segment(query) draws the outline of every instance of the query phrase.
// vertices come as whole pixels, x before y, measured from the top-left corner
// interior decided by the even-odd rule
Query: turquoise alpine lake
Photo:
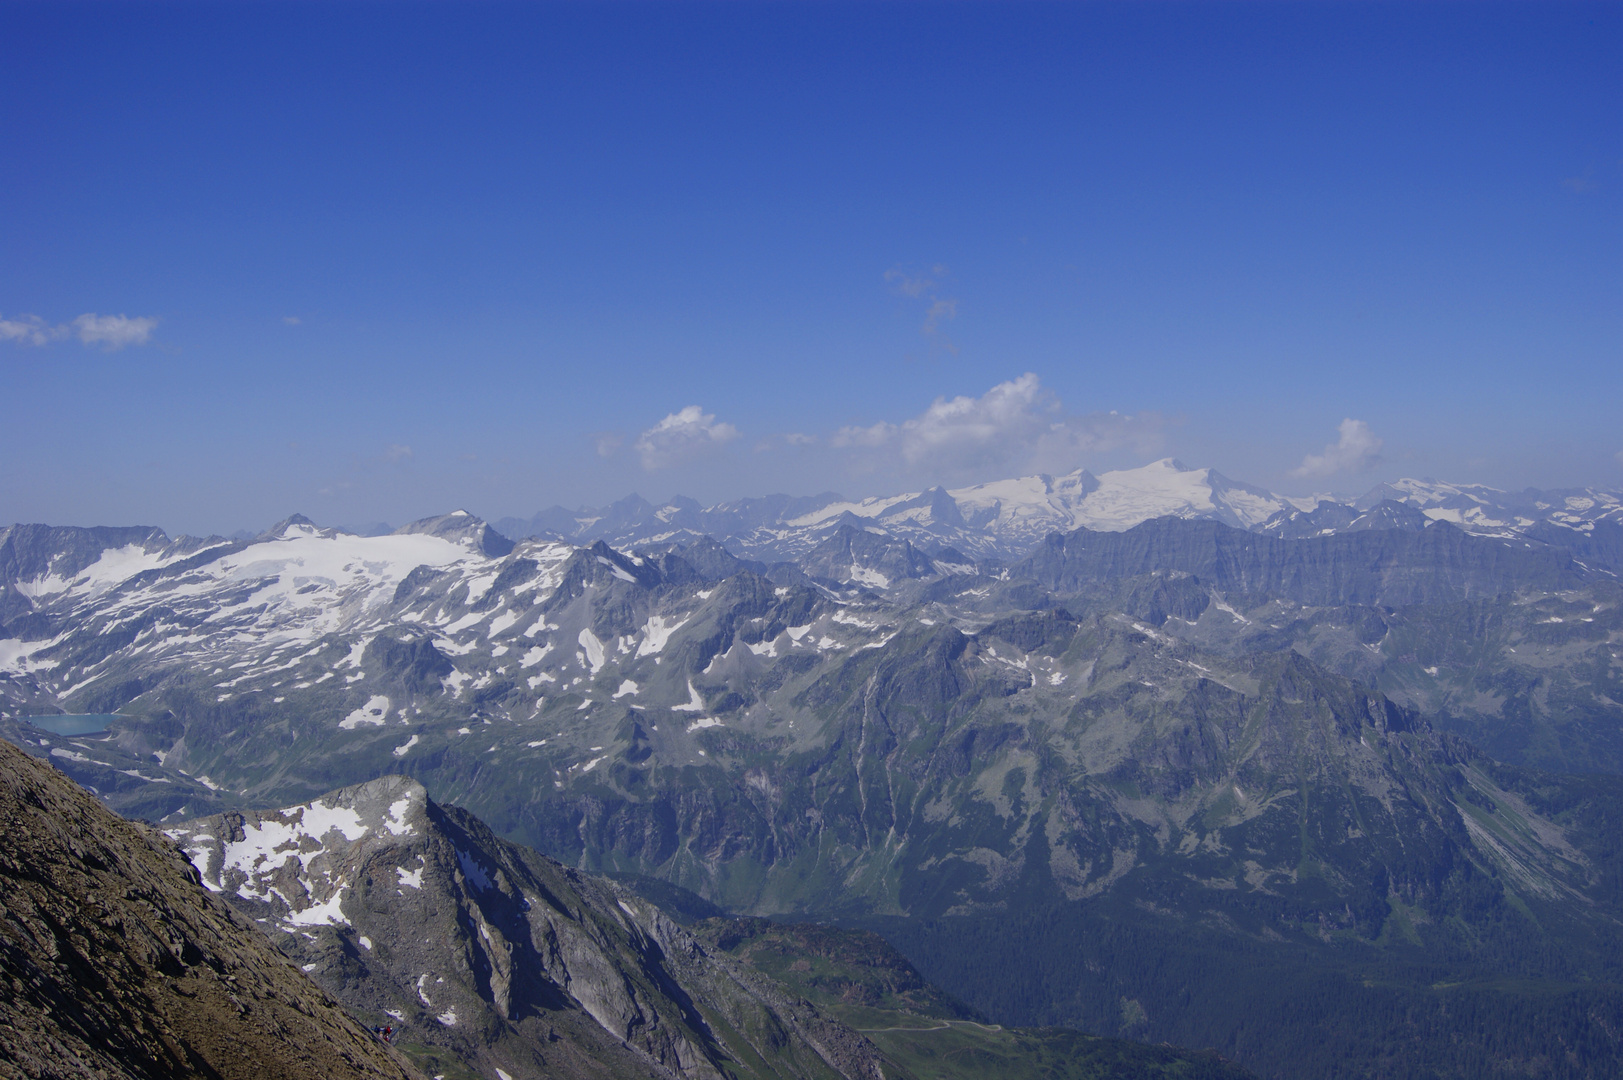
[[[20,717],[20,721],[60,736],[78,736],[101,732],[114,720],[123,719],[119,714],[60,714],[42,716]]]

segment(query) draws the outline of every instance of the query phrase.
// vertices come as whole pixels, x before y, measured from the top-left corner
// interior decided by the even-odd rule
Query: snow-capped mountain
[[[1481,485],[1459,485],[1429,480],[1404,479],[1380,485],[1351,503],[1360,510],[1367,510],[1386,499],[1416,508],[1432,520],[1449,522],[1473,532],[1513,536],[1543,521],[1583,530],[1600,521],[1623,523],[1623,494],[1590,488],[1543,491],[1529,488],[1521,492],[1508,492]]]
[[[690,542],[702,536],[713,536],[744,557],[769,562],[803,557],[844,525],[910,541],[928,555],[950,549],[948,557],[1004,560],[1024,556],[1049,534],[1074,530],[1123,531],[1157,517],[1216,520],[1231,527],[1303,536],[1346,528],[1409,527],[1416,519],[1390,507],[1373,517],[1367,515],[1385,502],[1419,512],[1421,522],[1446,521],[1468,531],[1501,536],[1517,535],[1542,522],[1583,530],[1596,521],[1623,521],[1623,494],[1592,489],[1512,493],[1483,486],[1408,479],[1380,485],[1358,498],[1285,496],[1168,458],[1141,467],[1094,474],[1082,469],[1058,477],[1041,474],[952,489],[942,488],[855,500],[830,493],[809,497],[769,496],[706,506],[681,497],[657,506],[634,495],[605,508],[567,511],[558,506],[527,519],[505,518],[496,527],[503,534],[516,537],[544,536],[586,545],[600,540],[620,549]],[[1304,524],[1300,519],[1322,506],[1339,508]]]
[[[663,579],[661,545],[682,544],[681,574],[719,581],[747,568],[812,595],[839,596],[843,589],[888,590],[902,582],[987,572],[986,558],[1008,565],[1057,532],[1121,532],[1154,518],[1205,519],[1286,539],[1368,530],[1421,530],[1438,521],[1483,534],[1555,544],[1592,567],[1614,566],[1623,543],[1623,499],[1605,491],[1504,493],[1490,488],[1405,480],[1378,488],[1361,499],[1310,506],[1168,459],[1135,470],[1033,477],[865,500],[767,498],[713,507],[624,501],[613,514],[579,517],[574,536],[511,540],[465,510],[421,520],[384,535],[359,537],[293,516],[250,541],[169,537],[153,527],[76,529],[24,524],[0,530],[0,667],[11,702],[92,700],[142,670],[179,665],[220,676],[215,692],[222,703],[239,691],[231,673],[287,672],[266,685],[298,689],[311,680],[358,681],[366,649],[428,648],[439,659],[422,659],[457,688],[497,677],[464,673],[455,662],[472,641],[521,652],[525,679],[557,678],[534,653],[549,646],[551,626],[534,612],[573,575],[604,574],[647,584]],[[303,675],[313,655],[338,640],[345,656]],[[583,549],[604,521],[620,534],[611,545]],[[651,635],[620,642],[616,648],[655,650]],[[558,641],[554,661],[591,646]],[[840,640],[838,628],[810,640]],[[688,615],[671,610],[669,626]]]
[[[550,535],[582,544],[602,540],[618,548],[686,542],[703,535],[714,536],[745,557],[770,561],[800,557],[845,525],[905,538],[929,553],[946,548],[977,558],[1017,558],[1049,534],[1080,528],[1118,532],[1155,517],[1210,518],[1240,528],[1253,528],[1284,509],[1311,509],[1310,500],[1295,500],[1226,478],[1214,469],[1192,469],[1171,458],[1138,468],[1093,474],[1083,469],[1057,477],[1041,474],[952,489],[935,489],[853,501],[830,493],[808,498],[780,496],[741,500],[707,508],[681,497],[658,507],[633,495],[605,509],[571,512],[555,507],[527,521],[510,518],[497,523],[499,531],[514,536]]]

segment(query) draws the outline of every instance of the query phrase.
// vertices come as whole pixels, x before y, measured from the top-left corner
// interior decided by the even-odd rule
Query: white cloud
[[[145,345],[158,324],[158,318],[144,317],[131,318],[124,315],[96,315],[88,312],[73,320],[74,333],[84,344],[98,344],[108,351],[116,351],[130,345]]]
[[[738,437],[739,433],[735,427],[725,422],[718,423],[714,414],[704,413],[700,406],[690,405],[677,412],[669,414],[655,425],[641,433],[633,445],[640,455],[644,468],[652,470],[670,465],[704,451],[715,448]]]
[[[301,326],[302,320],[299,316],[293,315],[290,315],[281,317],[281,321],[288,326]]]
[[[1339,439],[1334,443],[1328,444],[1322,454],[1310,454],[1304,457],[1302,464],[1290,474],[1296,477],[1324,477],[1343,472],[1357,473],[1370,469],[1379,462],[1383,441],[1372,433],[1367,422],[1346,417],[1339,426]]]
[[[13,319],[0,319],[0,339],[30,345],[43,345],[66,336],[67,328],[62,326],[52,327],[47,325],[36,315],[24,315]]]
[[[116,351],[130,345],[146,344],[159,321],[156,317],[131,318],[124,315],[99,315],[87,312],[73,320],[71,324],[48,325],[37,316],[27,315],[12,319],[0,319],[0,339],[37,346],[75,336],[86,345],[100,345],[107,351]]]
[[[846,450],[897,452],[909,467],[936,472],[958,472],[986,467],[1066,471],[1079,467],[1083,455],[1128,445],[1146,452],[1158,445],[1162,421],[1157,414],[1126,416],[1112,412],[1081,416],[1066,414],[1058,398],[1042,386],[1037,375],[1028,372],[1016,379],[998,384],[979,397],[938,398],[920,415],[897,424],[883,421],[867,427],[845,427],[832,434],[829,445]]]
[[[882,421],[868,427],[844,427],[833,433],[830,438],[830,445],[841,449],[858,447],[875,448],[887,445],[899,435],[901,429],[896,425]]]
[[[384,459],[390,462],[398,462],[411,458],[414,450],[408,445],[400,444],[391,444],[386,446],[383,452]]]

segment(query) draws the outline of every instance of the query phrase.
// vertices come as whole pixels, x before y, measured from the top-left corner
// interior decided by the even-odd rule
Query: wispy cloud
[[[23,315],[13,319],[0,318],[0,340],[13,341],[21,344],[40,346],[67,336],[69,329],[65,326],[50,327],[36,315]]]
[[[302,324],[302,319],[296,315],[281,316],[281,320],[285,325],[292,326],[298,326]]]
[[[950,272],[945,265],[935,264],[927,274],[910,272],[896,266],[885,273],[884,279],[899,295],[925,302],[925,315],[919,331],[926,338],[950,352],[957,354],[957,347],[944,333],[944,324],[956,318],[958,299],[941,296],[938,290],[939,279],[949,276]]]
[[[396,463],[409,459],[413,457],[413,450],[411,446],[402,444],[388,444],[383,451],[383,459],[389,462]]]
[[[920,298],[935,287],[936,281],[925,274],[908,272],[899,267],[894,267],[885,273],[884,280],[892,285],[895,290],[902,295],[914,298]],[[941,264],[937,264],[928,271],[938,277],[945,277],[949,272],[948,268]]]
[[[772,433],[759,439],[752,448],[755,453],[764,453],[782,450],[786,448],[804,448],[816,446],[821,441],[815,436],[801,432]]]
[[[133,318],[123,315],[98,315],[86,313],[73,320],[75,335],[86,344],[98,344],[108,351],[116,351],[130,345],[145,345],[158,324],[158,319],[153,317],[141,317]]]
[[[1563,179],[1561,183],[1563,188],[1576,194],[1585,194],[1595,191],[1599,186],[1595,178],[1594,168],[1589,168],[1579,175]]]
[[[1084,455],[1128,446],[1144,452],[1158,446],[1164,423],[1158,414],[1123,415],[1118,413],[1067,414],[1057,396],[1042,386],[1037,375],[1030,373],[996,385],[979,397],[938,398],[919,415],[896,424],[884,420],[867,427],[847,426],[831,435],[830,446],[855,452],[898,454],[905,465],[920,471],[950,474],[985,468],[1067,471],[1080,466]]]
[[[1291,476],[1323,478],[1339,473],[1356,473],[1366,471],[1379,463],[1383,440],[1373,434],[1366,422],[1346,417],[1340,424],[1338,440],[1326,446],[1323,454],[1310,454],[1304,457],[1301,465],[1291,472]]]
[[[652,427],[642,432],[632,446],[640,455],[644,469],[653,470],[669,466],[720,446],[739,437],[739,432],[733,425],[717,421],[714,414],[705,413],[700,406],[690,405],[665,417]]]
[[[73,337],[87,345],[99,345],[106,351],[117,351],[129,345],[145,345],[160,321],[155,317],[129,317],[125,315],[101,315],[85,313],[66,324],[49,325],[35,315],[24,315],[11,319],[0,319],[0,339],[27,345],[40,346]]]
[[[921,328],[922,332],[928,336],[938,334],[941,323],[955,319],[957,312],[958,300],[933,298],[926,312],[925,320]]]

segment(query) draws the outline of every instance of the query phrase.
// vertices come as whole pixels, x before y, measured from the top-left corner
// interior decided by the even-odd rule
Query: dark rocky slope
[[[415,1078],[421,1076],[379,1043],[251,927],[200,888],[195,870],[160,834],[119,818],[50,766],[0,740],[0,1077],[207,1078],[215,1080],[328,1080],[332,1078]]]

